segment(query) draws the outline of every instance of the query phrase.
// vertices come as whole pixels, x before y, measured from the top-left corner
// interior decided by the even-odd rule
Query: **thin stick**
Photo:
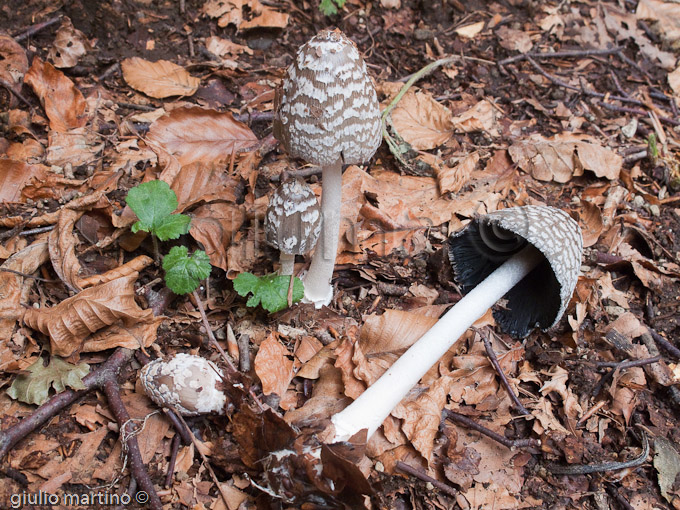
[[[517,410],[523,415],[529,416],[532,414],[523,406],[518,397],[514,392],[507,378],[502,369],[494,351],[487,331],[483,331],[479,330],[480,336],[482,337],[488,358],[498,374],[502,383],[510,397],[513,401]]]
[[[595,364],[599,367],[613,367],[619,369],[625,369],[635,367],[639,367],[659,362],[662,358],[661,354],[653,357],[644,359],[621,362],[598,362]]]
[[[443,492],[453,497],[457,497],[459,492],[444,483],[431,477],[425,473],[399,460],[396,464],[396,468],[401,471],[431,484],[439,489]]]
[[[619,53],[625,48],[622,47],[614,47],[616,48],[604,49],[569,50],[554,52],[530,53],[522,54],[507,58],[497,63],[500,67],[511,63],[529,58],[543,59],[544,58],[568,58],[579,57],[596,56],[594,55],[602,56]]]
[[[33,107],[29,101],[13,88],[11,84],[3,79],[0,78],[0,85],[7,89],[8,91],[29,107],[32,113],[33,111]]]
[[[661,335],[651,328],[647,328],[649,332],[654,340],[658,345],[676,358],[680,360],[680,350],[666,339],[661,336]]]
[[[58,282],[59,280],[50,279],[46,279],[14,270],[8,268],[4,268],[0,267],[0,272],[5,272],[15,274],[27,278],[48,283]]]
[[[473,420],[463,415],[447,409],[443,411],[445,419],[449,419],[479,432],[513,450],[517,449],[533,447],[538,447],[541,445],[541,441],[533,438],[521,439],[509,439],[479,424]]]
[[[646,433],[641,430],[643,447],[643,450],[640,456],[625,462],[608,462],[596,464],[574,465],[567,466],[553,465],[548,465],[547,469],[554,474],[563,475],[578,475],[614,471],[639,466],[646,462],[650,452],[649,442]]]
[[[201,299],[195,289],[192,293],[195,299],[201,315],[203,323],[206,329],[209,338],[211,342],[222,356],[225,361],[229,367],[233,372],[237,372],[236,368],[230,359],[227,354],[219,344],[214,336],[210,325],[207,318]]]
[[[42,22],[34,25],[25,31],[14,37],[15,42],[20,42],[37,33],[42,30],[51,26],[55,24],[61,20],[62,16],[59,15]]]
[[[164,485],[167,489],[171,486],[177,456],[181,440],[179,435],[175,434],[173,437],[171,448],[171,453],[167,471]]]

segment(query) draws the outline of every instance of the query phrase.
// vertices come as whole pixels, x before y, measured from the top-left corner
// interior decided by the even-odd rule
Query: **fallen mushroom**
[[[345,409],[331,417],[335,430],[334,441],[344,441],[366,428],[369,438],[395,407],[426,372],[458,339],[469,327],[500,299],[504,297],[504,306],[495,310],[494,315],[499,326],[506,331],[517,336],[525,336],[535,327],[549,329],[558,322],[565,310],[575,287],[581,264],[583,238],[578,224],[563,211],[551,207],[525,206],[496,211],[473,221],[463,230],[452,235],[449,240],[449,253],[452,266],[465,290],[472,289],[424,335],[415,343],[372,385]]]
[[[224,414],[226,396],[220,388],[222,381],[222,371],[212,362],[201,357],[184,353],[180,353],[167,360],[159,358],[150,362],[141,369],[139,376],[140,381],[149,398],[159,406],[171,408],[182,415],[190,416],[209,413]]]
[[[294,61],[287,70],[275,99],[274,135],[292,156],[302,158],[310,163],[322,166],[322,237],[313,255],[311,265],[304,279],[306,301],[314,303],[317,308],[330,303],[333,291],[331,283],[339,239],[343,164],[358,164],[369,160],[381,143],[381,122],[377,95],[372,81],[367,73],[366,66],[355,44],[338,30],[323,30],[300,48]]]
[[[304,254],[312,250],[316,244],[321,230],[321,222],[320,207],[312,189],[303,181],[296,179],[282,183],[271,196],[265,217],[265,233],[267,243],[280,250],[280,275],[293,275],[295,255]]]

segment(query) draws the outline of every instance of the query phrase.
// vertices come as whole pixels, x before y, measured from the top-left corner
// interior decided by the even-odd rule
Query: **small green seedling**
[[[183,246],[175,246],[170,251],[163,259],[162,266],[165,271],[165,281],[168,288],[177,294],[185,294],[193,292],[198,286],[200,282],[208,277],[211,271],[211,266],[208,255],[203,250],[197,250],[189,257],[187,247]]]
[[[186,215],[172,213],[177,209],[178,203],[176,194],[165,181],[156,180],[143,183],[129,190],[126,201],[129,206],[139,219],[132,227],[132,232],[144,231],[152,234],[162,241],[179,238],[180,236],[189,232],[191,218]]]
[[[647,139],[648,147],[648,155],[652,162],[655,164],[659,156],[659,152],[657,144],[656,136],[654,133],[650,133]]]
[[[254,307],[261,303],[263,308],[272,313],[285,309],[288,305],[288,294],[291,276],[287,275],[270,274],[259,277],[248,272],[245,272],[238,275],[233,281],[234,289],[240,296],[244,297],[251,293],[246,305],[250,307]],[[294,280],[292,294],[292,302],[298,302],[304,297],[304,287],[301,280],[295,276]]]
[[[321,0],[319,5],[319,9],[324,15],[329,16],[334,15],[338,13],[338,8],[342,8],[347,0]]]
[[[11,397],[25,403],[41,405],[48,399],[51,386],[58,392],[64,391],[67,386],[75,390],[86,389],[81,379],[89,373],[89,365],[82,363],[75,365],[69,363],[58,357],[52,357],[48,365],[44,366],[44,360],[41,356],[38,360],[17,376],[7,393]]]

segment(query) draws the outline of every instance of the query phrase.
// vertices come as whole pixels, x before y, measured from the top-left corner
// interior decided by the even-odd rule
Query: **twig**
[[[20,236],[26,236],[31,235],[38,234],[50,231],[54,229],[54,225],[50,225],[50,226],[41,227],[27,230],[25,230],[19,233]]]
[[[447,409],[446,408],[443,412],[446,419],[454,421],[479,432],[513,450],[520,448],[539,447],[541,444],[540,440],[532,439],[534,438],[512,440],[492,431],[469,418],[463,415]]]
[[[622,47],[613,47],[615,48],[603,49],[569,50],[554,52],[546,52],[538,53],[538,52],[522,54],[507,58],[497,63],[497,65],[502,66],[515,62],[531,58],[537,59],[550,58],[571,58],[575,57],[602,56],[619,53],[625,48]]]
[[[238,371],[227,354],[219,344],[216,339],[213,333],[210,325],[208,321],[206,313],[201,300],[196,290],[192,293],[195,299],[201,315],[203,323],[207,331],[207,334],[211,342],[222,356],[225,361],[229,367],[234,373]]]
[[[623,370],[628,368],[645,366],[646,365],[655,363],[661,360],[663,356],[659,355],[649,358],[620,362],[597,362],[596,365],[598,367],[611,367]]]
[[[399,460],[396,464],[396,468],[401,471],[417,478],[423,481],[428,482],[439,489],[443,492],[453,497],[457,497],[459,492],[444,483],[431,477],[425,473]]]
[[[583,424],[587,420],[600,409],[606,405],[606,400],[602,400],[593,406],[585,413],[578,420],[576,425],[579,426]]]
[[[171,453],[167,471],[164,485],[167,488],[171,486],[177,456],[181,440],[179,435],[174,435],[172,442],[171,449]]]
[[[250,344],[250,340],[249,335],[245,334],[240,334],[237,340],[237,342],[239,353],[239,366],[240,370],[244,373],[248,373],[251,367],[250,362],[250,354],[249,350]]]
[[[8,268],[4,268],[0,267],[0,272],[5,272],[15,274],[27,278],[48,283],[54,283],[60,281],[58,280],[50,279],[46,279],[14,270]]]
[[[502,369],[494,351],[490,340],[488,331],[477,330],[479,333],[483,340],[487,355],[492,365],[498,374],[505,389],[514,403],[517,410],[523,415],[527,416],[532,414],[523,406],[518,397],[514,392],[507,378]]]
[[[118,102],[117,105],[121,107],[131,109],[149,112],[157,110],[158,108],[154,106],[124,102]]]
[[[613,484],[607,483],[606,490],[609,494],[612,497],[619,503],[624,510],[635,510],[633,506],[621,495]]]
[[[609,103],[602,101],[598,101],[598,105],[610,110],[622,113],[628,113],[642,116],[647,118],[648,114],[647,111],[639,109],[625,107],[619,106]],[[660,121],[673,126],[677,126],[680,125],[680,121],[663,116],[658,116]],[[610,96],[610,99],[618,99],[618,96]],[[633,102],[633,100],[629,100],[628,102]]]
[[[53,25],[60,21],[63,16],[59,15],[42,22],[34,25],[28,29],[13,37],[16,42],[20,42],[34,35],[40,31]]]
[[[102,81],[104,80],[116,72],[120,69],[120,64],[117,62],[108,67],[108,68],[104,70],[105,71],[98,76],[97,77],[97,81]]]
[[[676,358],[680,360],[680,349],[679,349],[651,328],[647,327],[648,330],[654,340],[658,345]]]
[[[567,466],[553,465],[548,465],[547,468],[551,473],[561,475],[579,475],[613,471],[640,466],[646,461],[650,451],[649,441],[645,432],[641,429],[643,448],[642,453],[637,457],[628,461],[622,462],[607,462],[596,464],[573,465]]]
[[[15,90],[10,83],[1,78],[0,79],[0,86],[3,86],[5,88],[22,102],[27,105],[32,113],[34,109],[30,102],[21,94]]]

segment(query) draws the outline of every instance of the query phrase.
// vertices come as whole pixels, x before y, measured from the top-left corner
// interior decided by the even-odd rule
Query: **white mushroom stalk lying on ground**
[[[449,254],[454,271],[467,294],[415,343],[372,385],[345,409],[331,417],[335,430],[334,441],[344,441],[367,428],[369,438],[429,368],[437,362],[468,328],[501,298],[505,297],[505,305],[494,312],[497,323],[504,331],[523,338],[535,327],[549,329],[559,321],[566,308],[575,287],[580,269],[583,243],[579,225],[563,211],[551,207],[528,206],[516,207],[494,212],[473,221],[463,230],[452,235],[449,240]]]
[[[338,30],[323,30],[300,48],[293,63],[287,70],[275,100],[274,134],[292,156],[304,158],[307,162],[322,166],[322,236],[313,255],[309,270],[304,278],[305,300],[314,303],[317,308],[330,303],[333,291],[331,281],[337,252],[341,218],[342,164],[358,164],[368,161],[374,154],[381,142],[381,121],[377,95],[372,81],[367,73],[366,66],[355,44]]]
[[[148,363],[141,370],[139,375],[140,381],[145,391],[152,401],[162,407],[168,407],[182,415],[189,416],[210,413],[224,414],[225,410],[226,396],[221,388],[223,375],[221,370],[212,362],[201,357],[184,353],[180,353],[167,360],[159,358]]]
[[[281,266],[280,275],[293,275],[295,255],[304,254],[312,250],[316,244],[321,230],[321,217],[319,204],[313,191],[304,181],[295,179],[282,183],[271,196],[265,218],[265,233],[267,243],[280,250],[280,262]]]

